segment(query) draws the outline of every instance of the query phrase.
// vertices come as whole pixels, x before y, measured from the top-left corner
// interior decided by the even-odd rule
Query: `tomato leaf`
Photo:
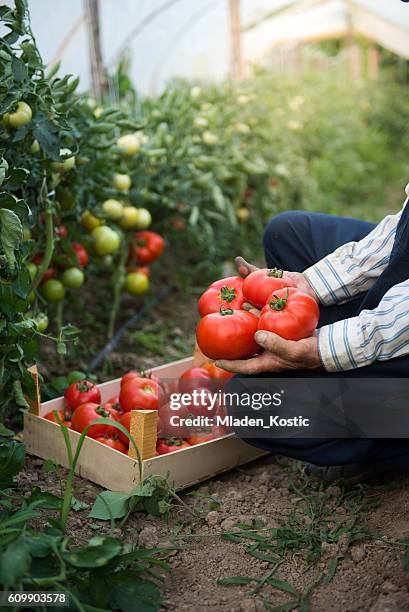
[[[23,81],[27,78],[28,74],[26,65],[22,59],[15,56],[14,55],[11,64],[11,69],[15,80],[19,82]]]
[[[0,229],[0,239],[2,248],[7,261],[11,269],[14,269],[16,262],[15,251],[19,246],[23,238],[23,230],[21,222],[18,216],[11,210],[4,208],[0,208],[0,220],[1,224]]]
[[[120,541],[109,537],[105,538],[101,536],[94,536],[88,543],[88,545],[81,548],[75,548],[62,553],[62,556],[65,562],[75,567],[82,568],[93,568],[102,567],[108,564],[109,561],[121,553],[122,546]]]

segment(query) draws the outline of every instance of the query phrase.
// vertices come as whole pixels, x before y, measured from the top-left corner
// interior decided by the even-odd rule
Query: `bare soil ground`
[[[366,484],[348,487],[338,483],[326,489],[306,479],[300,466],[294,462],[269,456],[211,480],[183,493],[182,497],[187,505],[196,509],[196,517],[192,517],[183,507],[175,506],[168,521],[141,513],[132,514],[124,526],[117,526],[115,532],[126,541],[149,547],[160,545],[173,548],[168,557],[171,573],[165,578],[163,610],[190,612],[199,610],[220,611],[297,610],[317,612],[353,612],[357,611],[388,612],[409,610],[409,576],[403,569],[402,558],[407,548],[399,543],[409,539],[409,478],[389,475]],[[193,348],[196,297],[173,293],[134,329],[129,331],[111,355],[101,379],[111,378],[131,368],[147,368],[188,355]],[[78,543],[96,533],[105,533],[110,527],[104,522],[87,519],[89,509],[101,489],[90,482],[77,478],[75,484],[75,497],[87,507],[71,514],[69,532]],[[58,494],[61,486],[56,474],[43,471],[41,460],[29,456],[26,468],[19,481],[23,492],[36,485]],[[64,362],[66,369],[83,369],[101,346],[97,331],[82,338],[77,353]],[[87,316],[93,325],[104,329],[106,316],[101,310],[101,303],[86,308],[79,301],[77,316]],[[52,347],[46,346],[43,353],[42,371],[47,379],[62,373]],[[133,313],[135,306],[130,300],[124,310],[123,321]],[[218,583],[232,576],[241,576],[228,586]]]

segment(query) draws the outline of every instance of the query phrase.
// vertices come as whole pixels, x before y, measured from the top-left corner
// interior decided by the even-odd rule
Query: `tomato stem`
[[[275,278],[282,278],[283,276],[283,270],[278,268],[274,267],[267,272],[267,276]]]
[[[221,287],[220,292],[220,299],[223,301],[230,303],[236,298],[236,292],[235,288],[231,287],[230,287],[226,285],[226,286]]]
[[[52,203],[48,196],[46,178],[44,177],[39,196],[39,204],[44,203],[45,211],[44,209],[45,227],[45,248],[42,261],[39,265],[35,276],[30,285],[28,293],[29,294],[37,288],[44,274],[48,268],[51,261],[54,249],[54,235],[53,216]]]
[[[121,246],[120,255],[118,265],[113,274],[113,297],[108,328],[108,339],[112,338],[114,334],[116,321],[121,301],[122,290],[125,280],[125,266],[128,254],[128,242],[125,237]]]
[[[219,313],[220,311],[220,315],[224,316],[228,315],[232,315],[234,314],[234,310],[230,308],[227,308],[221,307]]]
[[[289,290],[287,287],[287,291],[285,297],[281,298],[274,294],[273,295],[274,299],[275,297],[275,302],[274,300],[270,301],[269,305],[272,310],[280,311],[284,309],[286,306],[288,300],[289,294]]]

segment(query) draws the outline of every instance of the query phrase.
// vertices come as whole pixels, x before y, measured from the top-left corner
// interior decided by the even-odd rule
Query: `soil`
[[[409,610],[409,578],[402,565],[405,548],[395,541],[409,539],[409,478],[390,475],[346,490],[337,485],[327,490],[306,481],[297,463],[269,456],[185,491],[181,496],[188,506],[197,510],[194,518],[183,507],[174,506],[168,521],[139,512],[131,516],[123,527],[116,526],[115,533],[126,541],[149,547],[158,545],[172,548],[167,559],[172,572],[164,580],[162,610],[192,612],[199,610],[255,612],[266,609],[354,612],[389,612]],[[133,329],[128,331],[100,372],[100,380],[114,377],[129,369],[147,368],[191,354],[194,340],[196,294],[188,296],[179,290],[173,292]],[[66,369],[83,369],[101,347],[97,329],[104,330],[107,317],[101,301],[85,305],[79,300],[74,317],[84,317],[92,323],[92,334],[85,332],[75,353],[71,351],[64,362]],[[280,538],[287,538],[286,550],[279,556],[281,563],[272,575],[273,564],[248,553],[252,540],[228,541],[225,534],[238,532],[237,523],[251,524],[257,533],[263,535],[266,529],[280,528]],[[88,506],[70,515],[68,532],[77,544],[97,533],[108,533],[110,526],[105,522],[87,519],[89,509],[101,489],[89,481],[75,478],[75,497]],[[21,489],[28,492],[34,485],[58,494],[61,486],[55,474],[43,471],[41,459],[28,457],[25,471],[18,477]],[[64,373],[55,358],[54,348],[47,344],[43,349],[41,370],[46,379]],[[216,581],[232,576],[243,576],[266,580],[257,593],[249,594],[257,583],[222,586]],[[270,573],[274,579],[287,581],[296,594],[283,591],[267,581]],[[126,299],[120,323],[133,314],[136,303]],[[299,546],[287,545],[292,536],[306,539]],[[321,515],[312,517],[309,508],[318,508],[322,498]],[[336,541],[322,536],[323,532],[341,534]],[[293,524],[293,531],[286,537],[283,527]],[[346,501],[360,499],[356,506]],[[298,528],[294,528],[294,516],[298,522]]]

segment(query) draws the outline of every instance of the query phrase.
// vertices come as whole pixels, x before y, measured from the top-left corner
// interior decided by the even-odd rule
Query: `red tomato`
[[[134,247],[135,255],[139,264],[144,265],[151,263],[159,257],[163,252],[165,245],[164,239],[157,233],[148,230],[144,231],[136,232],[134,238]]]
[[[77,263],[82,268],[86,267],[88,265],[89,261],[89,256],[87,251],[83,245],[79,243],[74,242],[71,246],[75,252],[78,262],[74,262]]]
[[[261,308],[266,304],[267,300],[271,293],[276,291],[285,287],[292,287],[293,283],[289,279],[283,278],[283,271],[275,268],[271,269],[260,269],[251,273],[244,279],[243,288],[243,293],[245,300],[249,302],[257,308]]]
[[[305,338],[310,337],[316,328],[319,318],[319,308],[315,300],[310,296],[302,292],[295,288],[286,288],[275,292],[269,296],[267,303],[262,310],[259,320],[258,329],[273,332],[288,340],[299,340]]]
[[[41,279],[40,284],[44,284],[44,283],[57,275],[57,272],[55,268],[48,268],[44,273]]]
[[[212,359],[245,359],[250,357],[256,353],[259,348],[254,339],[254,335],[257,330],[258,320],[256,316],[249,312],[240,310],[225,309],[221,309],[220,313],[214,313],[207,315],[201,319],[197,327],[196,334],[198,345],[203,354]]]
[[[121,384],[121,388],[119,396],[120,403],[124,411],[128,411],[133,409],[158,410],[158,386],[157,382],[148,378],[134,377],[132,378],[128,378],[125,383]]]
[[[123,444],[121,440],[114,438],[102,436],[98,436],[100,437],[93,438],[97,441],[118,451],[127,454],[128,448],[125,444]]]
[[[211,378],[217,380],[226,380],[231,378],[234,374],[217,366],[213,363],[209,362],[203,365],[203,369],[207,370]]]
[[[244,280],[240,277],[229,277],[212,283],[208,288],[201,296],[198,302],[198,308],[200,316],[202,317],[213,312],[219,312],[221,307],[229,307],[233,309],[241,309],[242,305],[244,301],[242,288]]]
[[[72,429],[80,433],[97,418],[114,418],[110,411],[96,403],[90,402],[86,402],[77,407],[72,418]],[[92,425],[87,434],[90,438],[96,438],[100,436],[109,435],[117,431],[113,426],[101,423],[101,424]]]
[[[68,427],[71,427],[71,415],[64,410],[58,410],[57,412],[59,417],[64,425]],[[45,415],[44,418],[48,420],[53,422],[58,423],[54,413],[55,411],[51,411]]]
[[[101,395],[98,386],[92,382],[85,380],[84,380],[70,384],[64,392],[65,403],[66,407],[74,411],[78,406],[87,402],[92,402],[99,405],[101,400]]]
[[[190,445],[186,442],[180,439],[172,438],[168,439],[159,439],[157,443],[157,452],[161,455],[167,454],[173,452],[186,448],[190,448]]]
[[[192,435],[187,438],[186,439],[189,445],[194,446],[192,445],[197,445],[202,443],[208,441],[215,439],[216,437],[213,433],[203,432],[199,432],[197,433]]]
[[[56,227],[55,229],[55,233],[61,238],[66,238],[68,235],[68,230],[66,226],[62,224],[61,225]]]
[[[123,413],[122,409],[120,405],[119,398],[118,396],[114,396],[102,405],[105,409],[110,411],[116,420],[119,420]]]
[[[212,381],[209,372],[203,368],[199,367],[193,367],[184,372],[181,376],[179,380],[179,388],[180,392],[185,393],[190,393],[195,389],[199,387],[203,387],[212,388]]]
[[[180,423],[180,419],[184,419],[189,413],[189,409],[185,406],[181,406],[180,409],[176,410],[171,409],[170,404],[166,403],[160,407],[159,412],[158,429],[160,437],[174,437],[181,438],[188,435],[189,431],[186,425]],[[172,417],[177,417],[172,423],[171,419]]]
[[[32,262],[38,266],[42,262],[43,258],[43,253],[38,253],[32,258]]]
[[[131,411],[123,413],[118,420],[120,424],[121,424],[130,432]],[[116,432],[118,436],[122,443],[126,445],[128,447],[130,443],[130,441],[128,437],[121,431],[117,428]]]
[[[195,416],[213,416],[218,406],[217,401],[215,404],[213,398],[213,394],[206,388],[197,388],[195,394],[192,393],[192,400],[188,407],[188,412]]]

